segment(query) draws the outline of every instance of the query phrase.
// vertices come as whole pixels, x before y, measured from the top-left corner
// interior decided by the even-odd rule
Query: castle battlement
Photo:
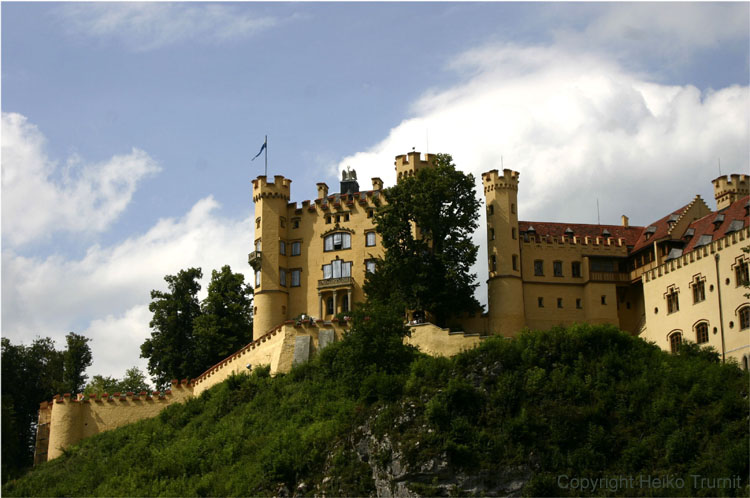
[[[414,176],[419,170],[429,166],[433,163],[435,156],[434,154],[425,154],[425,159],[421,160],[421,153],[416,150],[405,155],[397,155],[394,162],[397,175],[397,181],[403,178]]]
[[[643,273],[644,282],[650,282],[665,276],[673,272],[705,258],[718,253],[724,249],[750,238],[750,226],[727,235],[704,246],[695,249],[676,258],[661,264]]]
[[[507,189],[518,190],[518,186],[520,174],[519,172],[508,169],[503,169],[503,173],[501,176],[496,169],[482,174],[483,185],[485,194],[496,189]]]
[[[557,247],[561,245],[575,246],[579,245],[600,247],[604,249],[611,247],[616,248],[626,247],[626,243],[623,238],[605,237],[599,236],[595,237],[587,236],[582,237],[576,236],[571,237],[563,236],[559,237],[544,235],[538,235],[536,236],[528,236],[528,241],[525,237],[522,241],[525,245],[537,244],[539,245],[544,244]]]
[[[274,182],[268,182],[266,176],[262,175],[253,180],[252,179],[253,189],[253,201],[256,202],[261,198],[276,198],[280,197],[289,201],[290,197],[290,187],[292,180],[286,178],[282,175],[274,175]]]
[[[717,209],[720,210],[730,205],[739,198],[750,195],[750,176],[743,174],[733,174],[728,176],[724,175],[717,178],[712,181],[714,188],[714,193],[717,204]]]

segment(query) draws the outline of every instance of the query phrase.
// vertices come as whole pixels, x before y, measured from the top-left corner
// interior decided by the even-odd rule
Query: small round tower
[[[286,244],[288,220],[286,220],[287,208],[290,197],[290,180],[278,174],[270,184],[264,175],[253,180],[253,200],[255,204],[255,216],[254,220],[255,234],[253,251],[249,254],[249,262],[255,271],[254,283],[255,287],[254,296],[253,340],[258,338],[287,319],[288,297],[287,287],[281,285],[282,279],[290,277],[281,274],[286,272],[288,247],[282,252],[282,243]]]
[[[750,195],[750,178],[744,174],[733,174],[729,177],[726,175],[718,177],[712,181],[714,188],[714,193],[717,205],[717,210],[721,210],[731,205],[732,203],[745,196]]]
[[[495,169],[483,174],[482,179],[487,209],[488,267],[489,271],[488,288],[488,313],[490,333],[506,336],[514,336],[525,326],[525,318],[520,256],[520,246],[518,230],[517,199],[519,173],[505,168],[502,175]]]
[[[414,151],[404,155],[398,155],[395,159],[395,167],[397,174],[397,182],[404,178],[416,175],[419,170],[432,165],[435,156],[431,154],[425,154],[425,158],[423,161],[420,157],[420,152]]]

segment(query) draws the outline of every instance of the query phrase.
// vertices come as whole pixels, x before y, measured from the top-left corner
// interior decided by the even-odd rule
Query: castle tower
[[[489,276],[488,285],[489,329],[490,333],[511,336],[517,334],[525,325],[523,290],[521,275],[520,246],[518,231],[517,198],[519,173],[505,168],[501,176],[497,169],[484,173],[482,178],[487,208],[487,228]]]
[[[740,174],[732,174],[729,179],[726,175],[718,177],[712,181],[714,188],[714,193],[717,204],[717,210],[723,209],[729,206],[734,202],[739,199],[750,194],[750,181],[748,175]]]
[[[253,340],[258,338],[287,319],[288,295],[287,287],[281,285],[281,280],[290,278],[286,273],[289,248],[285,247],[289,220],[286,219],[287,207],[290,197],[290,180],[277,174],[273,183],[268,183],[265,175],[253,180],[253,200],[255,204],[255,234],[253,251],[249,256],[249,264],[255,269],[255,279],[253,333]]]
[[[403,178],[415,175],[417,171],[429,166],[433,163],[435,156],[431,154],[425,154],[425,160],[421,160],[420,156],[420,152],[414,151],[404,155],[400,155],[395,157],[395,167],[397,174],[397,183]]]

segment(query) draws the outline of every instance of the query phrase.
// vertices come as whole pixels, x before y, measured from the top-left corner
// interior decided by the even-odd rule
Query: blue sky
[[[2,3],[2,334],[15,342],[30,342],[36,335],[61,339],[70,330],[93,337],[94,364],[87,373],[120,376],[128,366],[146,364],[138,357],[140,344],[149,334],[149,290],[164,287],[163,275],[199,265],[206,275],[223,264],[250,275],[245,259],[252,239],[250,180],[262,172],[263,161],[249,162],[269,135],[269,173],[291,177],[293,201],[315,198],[315,182],[325,181],[335,190],[342,167],[356,168],[363,188],[373,175],[394,182],[393,157],[411,150],[452,153],[459,168],[476,175],[502,165],[520,171],[519,216],[527,220],[595,223],[598,197],[602,223],[619,223],[621,213],[630,216],[632,224],[646,224],[689,202],[697,193],[714,206],[710,180],[722,173],[749,172],[750,102],[748,95],[750,12],[747,3],[657,4],[593,3]],[[486,280],[484,234],[480,229],[479,281]],[[485,303],[485,285],[477,296]]]

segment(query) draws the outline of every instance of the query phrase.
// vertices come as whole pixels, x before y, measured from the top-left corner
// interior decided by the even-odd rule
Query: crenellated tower
[[[519,173],[505,168],[502,174],[495,170],[484,173],[482,179],[487,209],[488,267],[489,271],[488,288],[488,312],[490,333],[508,336],[514,335],[525,326],[523,287],[521,276],[520,247],[518,228],[517,200]]]
[[[255,234],[253,251],[249,254],[249,264],[255,269],[255,278],[253,332],[253,339],[258,338],[287,319],[288,297],[287,287],[281,285],[282,279],[286,279],[287,259],[288,249],[281,244],[287,237],[287,229],[289,222],[286,218],[288,205],[290,198],[290,180],[276,174],[272,183],[268,182],[266,176],[260,176],[253,181],[253,200],[255,204]]]
[[[397,174],[397,182],[404,178],[416,175],[418,170],[428,167],[433,164],[435,155],[431,154],[425,154],[425,158],[423,161],[420,157],[420,152],[414,151],[404,155],[398,155],[395,159],[395,167]]]
[[[729,206],[734,202],[739,199],[750,194],[750,181],[748,175],[742,174],[733,174],[729,177],[726,175],[718,177],[712,181],[714,188],[714,193],[717,205],[717,210],[721,210]]]

